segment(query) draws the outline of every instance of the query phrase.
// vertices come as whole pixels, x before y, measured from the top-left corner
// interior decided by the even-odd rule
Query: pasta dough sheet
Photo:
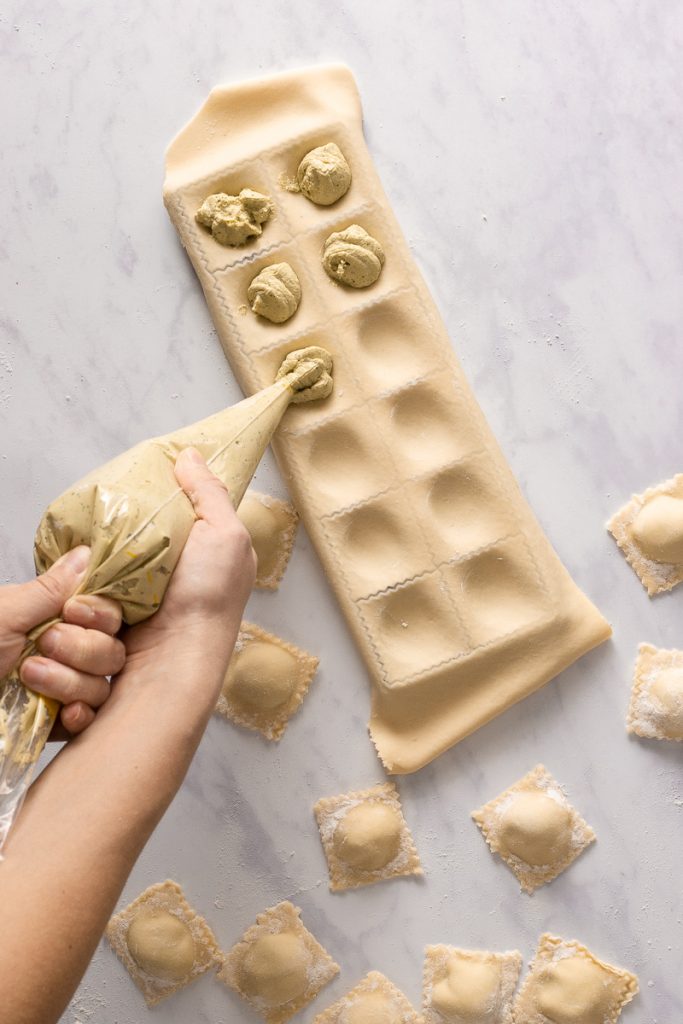
[[[247,394],[270,382],[285,353],[307,344],[323,345],[334,357],[335,386],[332,396],[317,405],[289,410],[273,447],[296,506],[313,541],[367,665],[373,685],[370,731],[385,767],[392,773],[412,772],[539,687],[610,635],[610,626],[570,579],[530,511],[470,390],[442,322],[384,194],[363,138],[361,106],[354,78],[346,67],[333,64],[217,88],[167,150],[164,201],[203,287],[224,351]],[[194,218],[207,196],[221,191],[236,196],[245,187],[272,197],[274,212],[261,236],[236,250],[221,246]],[[356,225],[372,237],[385,255],[379,276],[369,287],[349,287],[330,278],[322,264],[323,246],[330,236]],[[349,190],[331,206],[320,206],[284,188],[308,152],[331,143],[339,147],[353,174]],[[264,266],[288,262],[301,282],[302,302],[286,324],[272,324],[245,311],[247,286]]]

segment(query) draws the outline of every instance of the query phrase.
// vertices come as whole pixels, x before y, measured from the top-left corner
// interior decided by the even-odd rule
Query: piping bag
[[[121,603],[124,622],[133,626],[157,612],[196,517],[191,503],[174,476],[174,463],[180,451],[193,445],[228,489],[233,506],[237,508],[262,456],[289,405],[326,397],[332,391],[332,359],[323,348],[310,347],[287,354],[273,384],[229,408],[175,432],[144,441],[84,477],[48,506],[35,537],[34,558],[38,574],[46,571],[59,557],[80,544],[92,548],[89,568],[76,593],[105,595]],[[18,670],[25,659],[37,652],[37,639],[59,619],[55,617],[31,630],[16,666],[0,682],[0,851],[22,803],[37,763],[60,707],[58,702],[32,692],[21,683]]]

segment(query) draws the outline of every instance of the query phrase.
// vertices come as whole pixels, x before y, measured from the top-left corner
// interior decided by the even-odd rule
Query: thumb
[[[26,632],[42,622],[58,615],[68,599],[75,591],[86,573],[90,559],[90,549],[85,546],[78,546],[59,558],[51,568],[34,580],[14,587],[12,616],[14,628],[21,632]]]

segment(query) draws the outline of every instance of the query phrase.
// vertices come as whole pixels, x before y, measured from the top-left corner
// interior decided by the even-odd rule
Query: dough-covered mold
[[[105,936],[151,1007],[189,984],[210,969],[220,965],[222,957],[214,936],[205,920],[188,904],[180,887],[175,882],[168,880],[149,887],[126,908],[111,918],[105,931]]]
[[[359,602],[359,609],[387,685],[395,686],[414,678],[444,662],[463,656],[473,647],[472,641],[452,599],[450,590],[441,570],[436,570]]]
[[[423,875],[419,857],[403,814],[397,789],[393,783],[382,783],[363,791],[353,792],[319,800],[313,807],[328,865],[331,891],[342,891],[405,875]]]
[[[291,409],[272,445],[293,500],[314,543],[374,681],[370,732],[386,769],[393,772],[412,772],[543,684],[611,634],[609,626],[564,570],[520,493],[452,351],[450,340],[385,196],[363,138],[360,100],[349,70],[330,65],[218,88],[168,149],[164,193],[168,209],[203,286],[222,345],[243,388],[250,393],[259,388],[271,350],[305,339],[340,355],[334,395],[319,407]],[[417,616],[427,625],[419,656],[408,651],[407,630],[361,596],[364,587],[355,571],[344,572],[344,551],[331,541],[326,519],[389,494],[404,529],[410,570],[422,549],[425,561],[413,577],[427,582],[415,592],[426,597]],[[227,189],[249,186],[272,196],[276,211],[263,234],[277,244],[219,273],[207,263],[204,244],[178,210],[179,195],[230,169],[243,175]],[[545,613],[516,632],[499,634],[484,613],[471,628],[481,639],[475,647],[463,620],[453,572],[450,581],[438,567],[514,535],[522,538],[515,556],[532,562],[515,577],[523,581],[525,613],[542,605]],[[356,223],[380,243],[386,258],[379,278],[367,288],[349,288],[330,279],[320,262],[325,240]],[[253,315],[239,316],[250,278],[267,262],[288,261],[302,281],[301,307],[285,325],[260,324]],[[306,152],[334,142],[347,159],[353,177],[348,193],[331,206],[319,206],[279,185],[281,177],[293,179]],[[415,507],[416,483],[477,455],[478,485],[460,477],[462,502],[450,491],[462,511],[461,531],[448,510],[448,480]],[[500,562],[503,606],[511,603],[509,560]],[[387,578],[377,581],[377,594],[397,590],[390,555]],[[497,599],[496,564],[486,569],[487,592]],[[425,554],[421,543],[436,538]]]
[[[334,337],[321,330],[307,335],[284,340],[253,355],[253,363],[257,381],[271,382],[287,354],[300,348],[323,346],[331,355],[333,363],[334,388],[328,397],[305,407],[294,404],[286,411],[279,429],[284,432],[304,430],[314,428],[317,424],[359,404],[355,381],[345,346],[339,344]]]
[[[325,519],[323,525],[332,550],[339,555],[339,570],[344,573],[350,591],[354,598],[365,598],[419,574],[430,559],[429,549],[425,539],[416,535],[409,520],[402,516],[392,492],[355,506],[348,511]]]
[[[352,138],[343,125],[337,123],[289,141],[285,146],[268,152],[263,159],[271,177],[276,176],[279,186],[279,191],[274,198],[282,208],[288,220],[297,230],[304,231],[329,221],[335,222],[364,203],[370,194],[367,168],[363,164],[363,159]],[[302,162],[312,151],[331,144],[337,146],[343,155],[351,171],[351,183],[346,192],[330,205],[315,205],[299,190],[298,173]]]
[[[533,770],[494,799],[471,815],[480,828],[492,852],[498,854],[516,876],[524,892],[532,893],[541,886],[551,881],[564,871],[595,838],[593,831],[570,804],[559,784],[542,765],[537,765]]]
[[[283,1024],[315,998],[321,990],[339,971],[339,967],[301,922],[301,910],[286,901],[259,914],[254,925],[247,929],[242,938],[226,955],[218,978],[242,996],[263,1018],[269,1024]]]
[[[378,301],[410,283],[401,254],[395,249],[393,226],[378,214],[372,205],[355,208],[346,217],[339,217],[319,228],[315,228],[300,236],[299,242],[302,258],[311,271],[322,302],[331,315],[343,315],[372,301]],[[361,244],[358,252],[352,237],[348,244],[350,248],[348,255],[352,262],[352,268],[345,282],[330,274],[325,261],[330,254],[330,239],[334,236],[341,236],[332,250],[339,256],[343,255],[345,233],[358,227],[370,238],[369,249]],[[364,268],[368,273],[373,269],[379,273],[369,282],[354,287],[350,281],[355,278],[354,268],[360,275],[359,280],[363,280]],[[384,262],[375,256],[375,246],[384,254]]]
[[[257,159],[244,162],[241,166],[209,175],[182,188],[169,200],[173,205],[172,215],[182,220],[190,242],[200,256],[205,267],[211,273],[236,265],[253,255],[289,241],[293,236],[285,215],[278,209],[277,185],[266,171],[261,161]],[[210,229],[197,221],[197,213],[210,196],[223,194],[236,197],[244,189],[260,193],[272,201],[272,211],[267,220],[261,225],[262,231],[260,235],[255,235],[236,247],[227,246],[218,241]]]
[[[406,997],[389,979],[379,972],[371,971],[351,990],[320,1014],[315,1017],[314,1024],[422,1024],[419,1014],[414,1009]]]
[[[437,372],[426,378],[420,379],[379,399],[372,405],[373,417],[377,424],[377,428],[391,448],[397,464],[403,466],[410,477],[422,474],[482,449],[482,440],[478,422],[470,417],[469,402],[458,400],[457,392],[443,392],[443,374]]]
[[[607,527],[648,593],[650,597],[672,589],[683,581],[683,474],[679,474],[639,495],[633,495],[630,501],[617,512],[608,523]]]
[[[527,548],[523,536],[516,535],[497,542],[444,568],[443,573],[448,582],[450,592],[457,596],[457,603],[474,646],[483,646],[494,643],[506,636],[521,631],[529,631],[546,624],[555,611],[535,566],[533,556]]]
[[[303,488],[310,488],[310,501],[314,502],[319,515],[328,515],[361,502],[389,487],[393,478],[393,468],[389,451],[378,437],[371,412],[365,408],[355,408],[337,416],[324,419],[309,430],[288,434],[292,466],[285,469],[284,474],[288,484],[293,484],[298,492]],[[383,457],[380,465],[376,460],[380,452]]]
[[[256,588],[276,590],[283,576],[292,553],[298,521],[296,510],[289,502],[250,490],[245,495],[237,510],[238,516],[249,532],[257,559]]]
[[[243,621],[216,706],[216,712],[234,723],[262,733],[268,740],[278,740],[282,736],[291,717],[301,705],[318,667],[319,660],[296,646],[247,622]]]
[[[615,1024],[624,1006],[638,993],[638,978],[629,972],[601,961],[579,942],[560,938],[546,933],[541,936],[537,950],[513,1009],[515,1024]]]
[[[306,262],[302,257],[296,245],[278,247],[244,261],[238,265],[216,273],[216,284],[230,312],[244,349],[248,352],[254,352],[277,343],[286,331],[287,336],[299,335],[308,331],[324,319],[324,312],[306,268]],[[275,265],[288,264],[300,283],[301,297],[295,312],[283,323],[272,322],[263,316],[255,315],[250,308],[249,290],[255,279]]]
[[[435,339],[435,331],[421,306],[417,292],[403,290],[371,304],[355,313],[351,329],[354,335],[353,345],[356,352],[360,383],[365,383],[370,394],[378,394],[405,386],[444,366],[442,348]]]
[[[512,507],[504,502],[504,493],[498,476],[493,470],[485,452],[465,456],[430,473],[419,481],[417,488],[417,514],[421,523],[428,526],[427,537],[435,558],[439,563],[453,560],[489,546],[502,538],[518,533],[519,524]]]
[[[426,946],[423,976],[423,1024],[513,1024],[512,1005],[523,957],[518,951],[498,952],[460,949],[449,945]]]
[[[636,663],[627,720],[628,731],[644,738],[683,741],[683,651],[659,649],[647,643],[640,643]]]

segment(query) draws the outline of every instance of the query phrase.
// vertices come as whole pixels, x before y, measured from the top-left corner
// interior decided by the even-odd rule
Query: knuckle
[[[50,601],[56,602],[61,601],[63,594],[63,588],[59,579],[53,573],[48,572],[36,577],[35,583],[44,593],[48,597]]]
[[[113,640],[110,652],[109,665],[106,675],[115,675],[123,669],[126,659],[126,648],[122,641],[118,640]]]

